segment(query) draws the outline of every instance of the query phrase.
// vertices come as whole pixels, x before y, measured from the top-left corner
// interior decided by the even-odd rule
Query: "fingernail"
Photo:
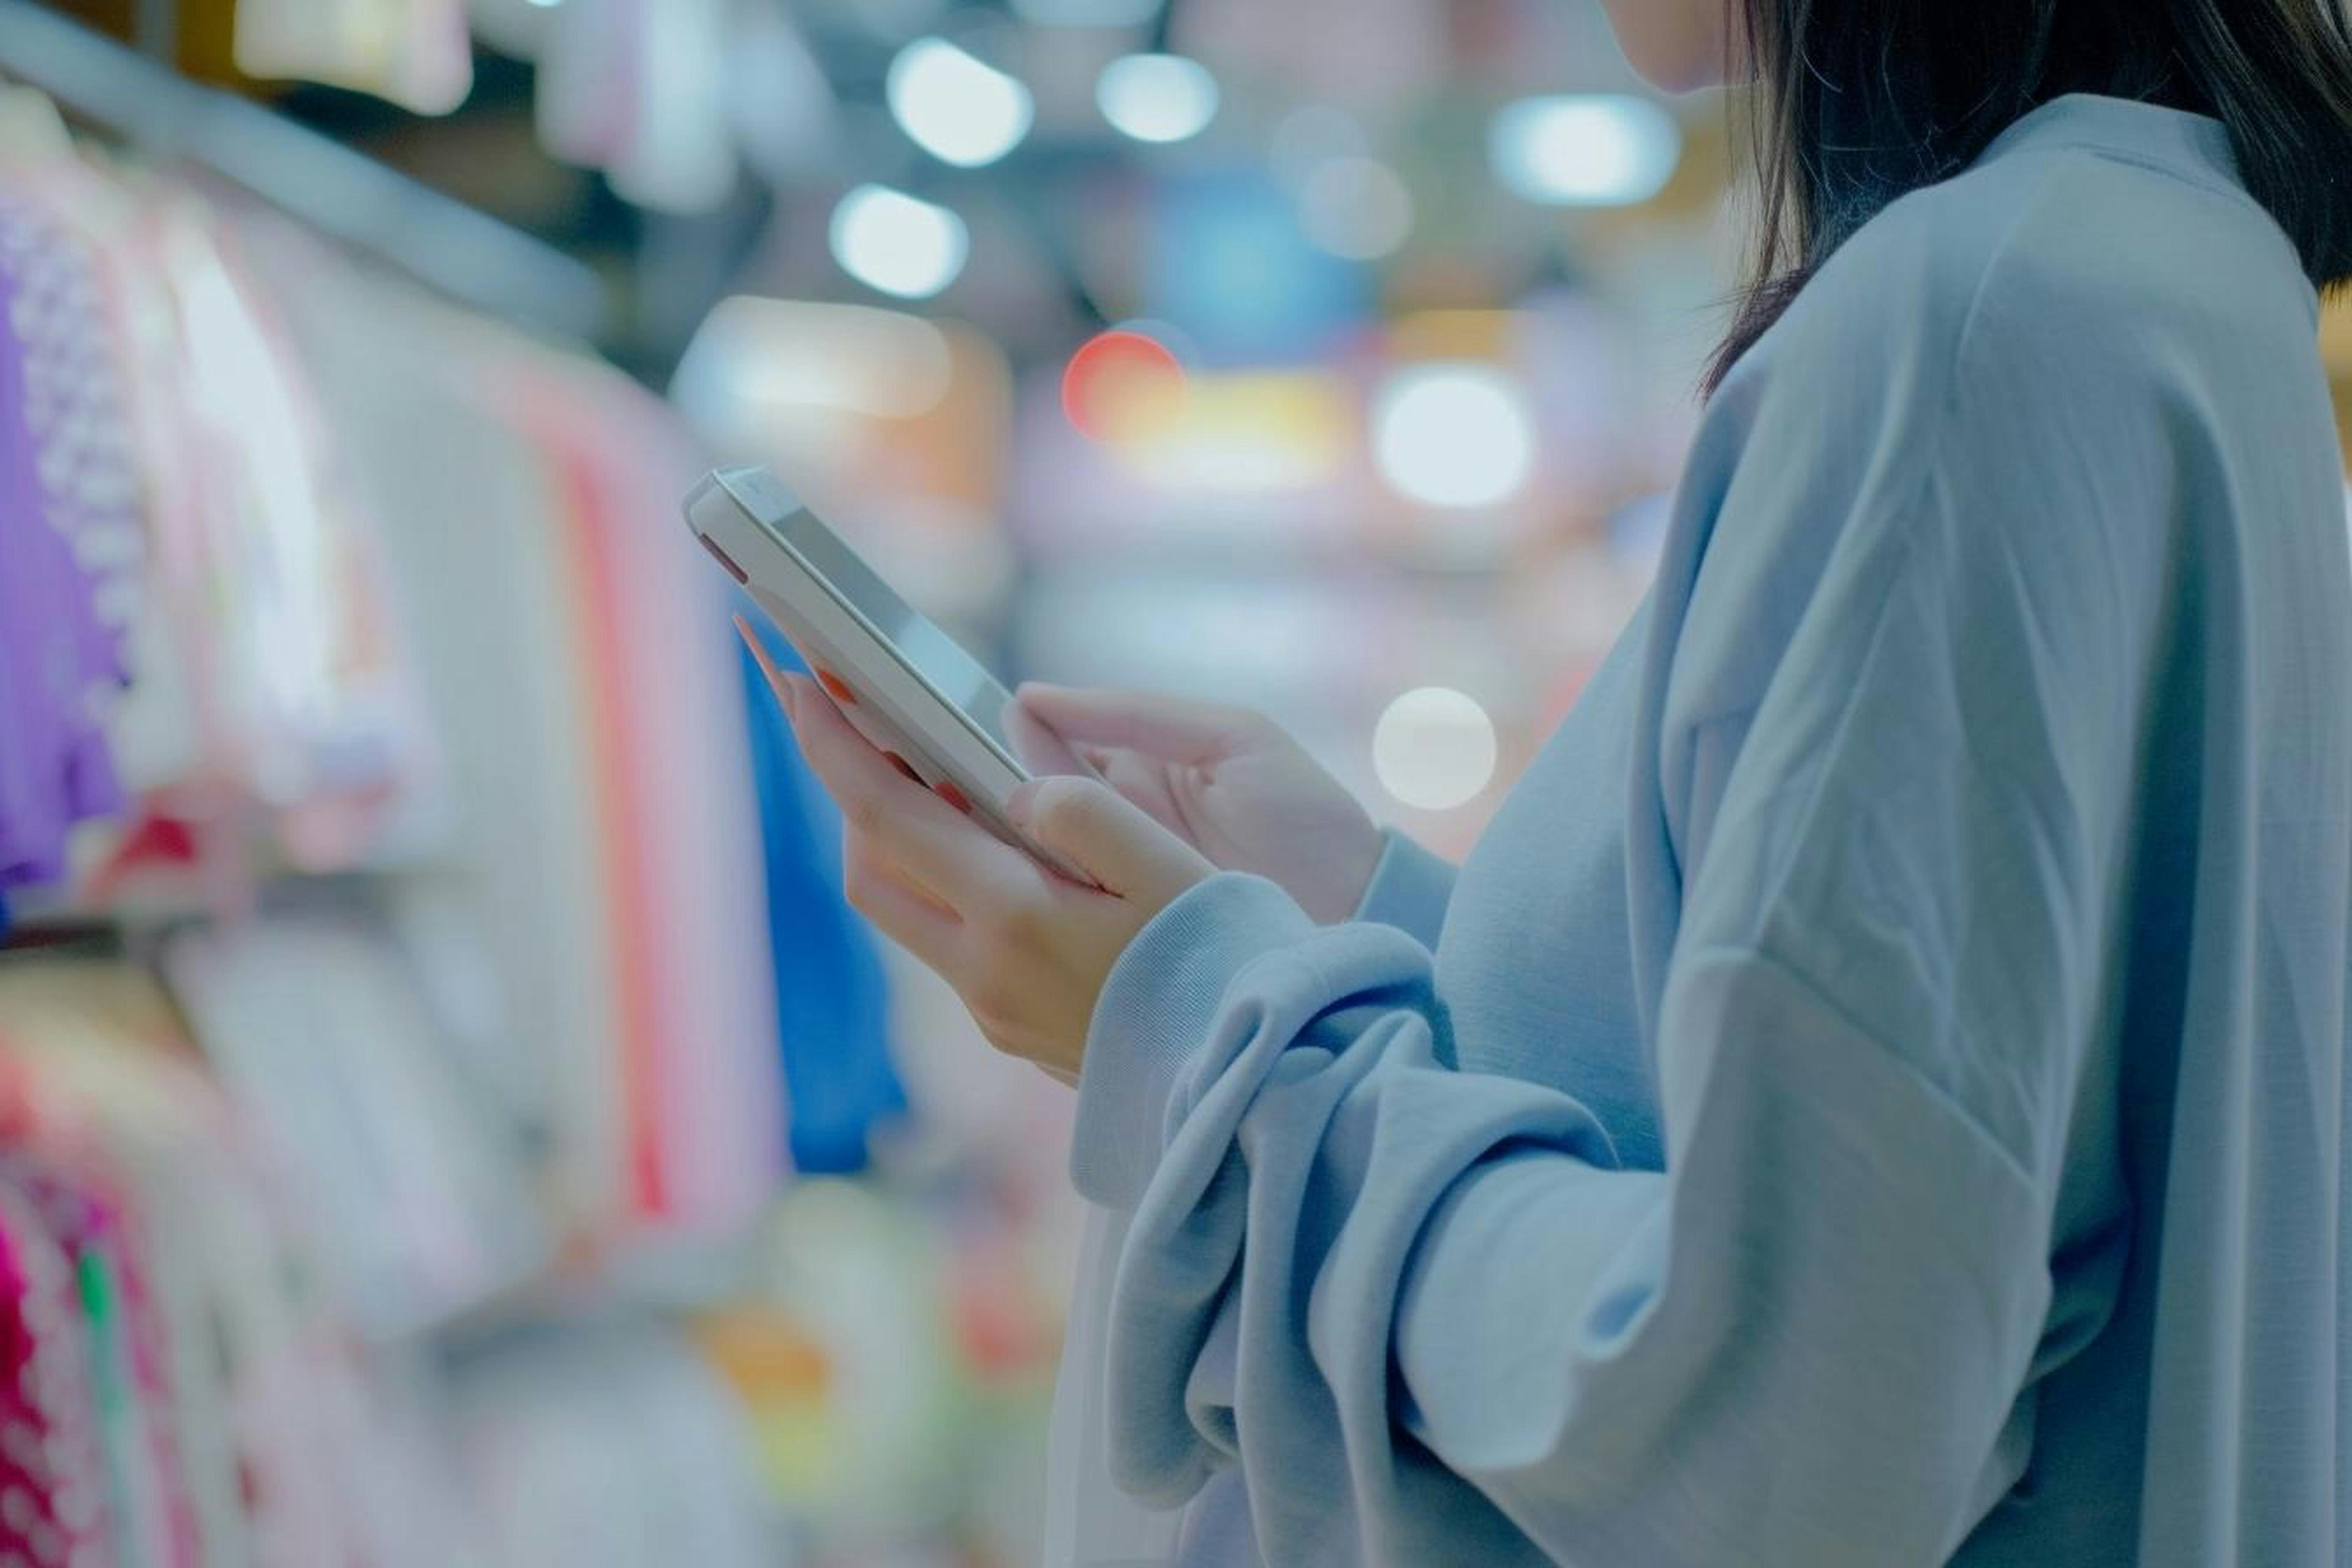
[[[919,775],[903,757],[894,752],[886,752],[885,755],[897,770],[908,780],[919,784],[922,782]]]
[[[830,671],[818,667],[814,672],[819,682],[827,694],[843,706],[855,706],[857,700],[853,690],[845,682]]]
[[[970,800],[950,780],[943,779],[933,787],[935,794],[960,811],[969,814],[972,809]]]

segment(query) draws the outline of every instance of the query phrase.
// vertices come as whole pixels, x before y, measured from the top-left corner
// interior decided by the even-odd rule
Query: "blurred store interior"
[[[1014,1565],[1036,1561],[1047,1408],[1076,1228],[1064,1173],[1069,1091],[988,1049],[954,1000],[842,907],[836,828],[730,633],[728,594],[678,523],[678,498],[714,462],[770,464],[919,605],[1010,676],[1174,690],[1260,708],[1294,731],[1384,819],[1458,857],[1636,606],[1738,263],[1729,103],[1660,100],[1635,84],[1589,0],[5,0],[0,9],[0,1525],[25,1561],[187,1565]],[[2352,321],[2329,316],[2331,364],[2352,378]]]

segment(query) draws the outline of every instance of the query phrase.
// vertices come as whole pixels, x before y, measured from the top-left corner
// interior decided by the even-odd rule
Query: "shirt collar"
[[[1991,143],[1982,157],[1988,162],[2017,151],[2063,146],[2094,148],[2223,183],[2242,192],[2244,188],[2229,133],[2221,122],[2205,115],[2142,101],[2089,94],[2070,94],[2053,100],[2021,118]]]

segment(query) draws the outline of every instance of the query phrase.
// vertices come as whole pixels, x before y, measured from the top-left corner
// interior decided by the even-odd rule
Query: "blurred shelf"
[[[258,104],[188,80],[138,51],[26,0],[0,0],[0,69],[46,93],[83,120],[103,126],[151,155],[203,166],[349,245],[374,254],[453,297],[493,314],[563,335],[593,339],[607,326],[613,310],[603,278],[583,262]]]

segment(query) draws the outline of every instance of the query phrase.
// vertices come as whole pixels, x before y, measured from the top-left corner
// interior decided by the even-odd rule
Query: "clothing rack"
[[[158,61],[27,0],[0,0],[0,73],[43,90],[76,116],[106,128],[153,156],[200,165],[345,243],[383,258],[458,300],[525,326],[595,342],[610,321],[611,304],[604,280],[585,264],[467,205],[248,100],[188,81]]]

